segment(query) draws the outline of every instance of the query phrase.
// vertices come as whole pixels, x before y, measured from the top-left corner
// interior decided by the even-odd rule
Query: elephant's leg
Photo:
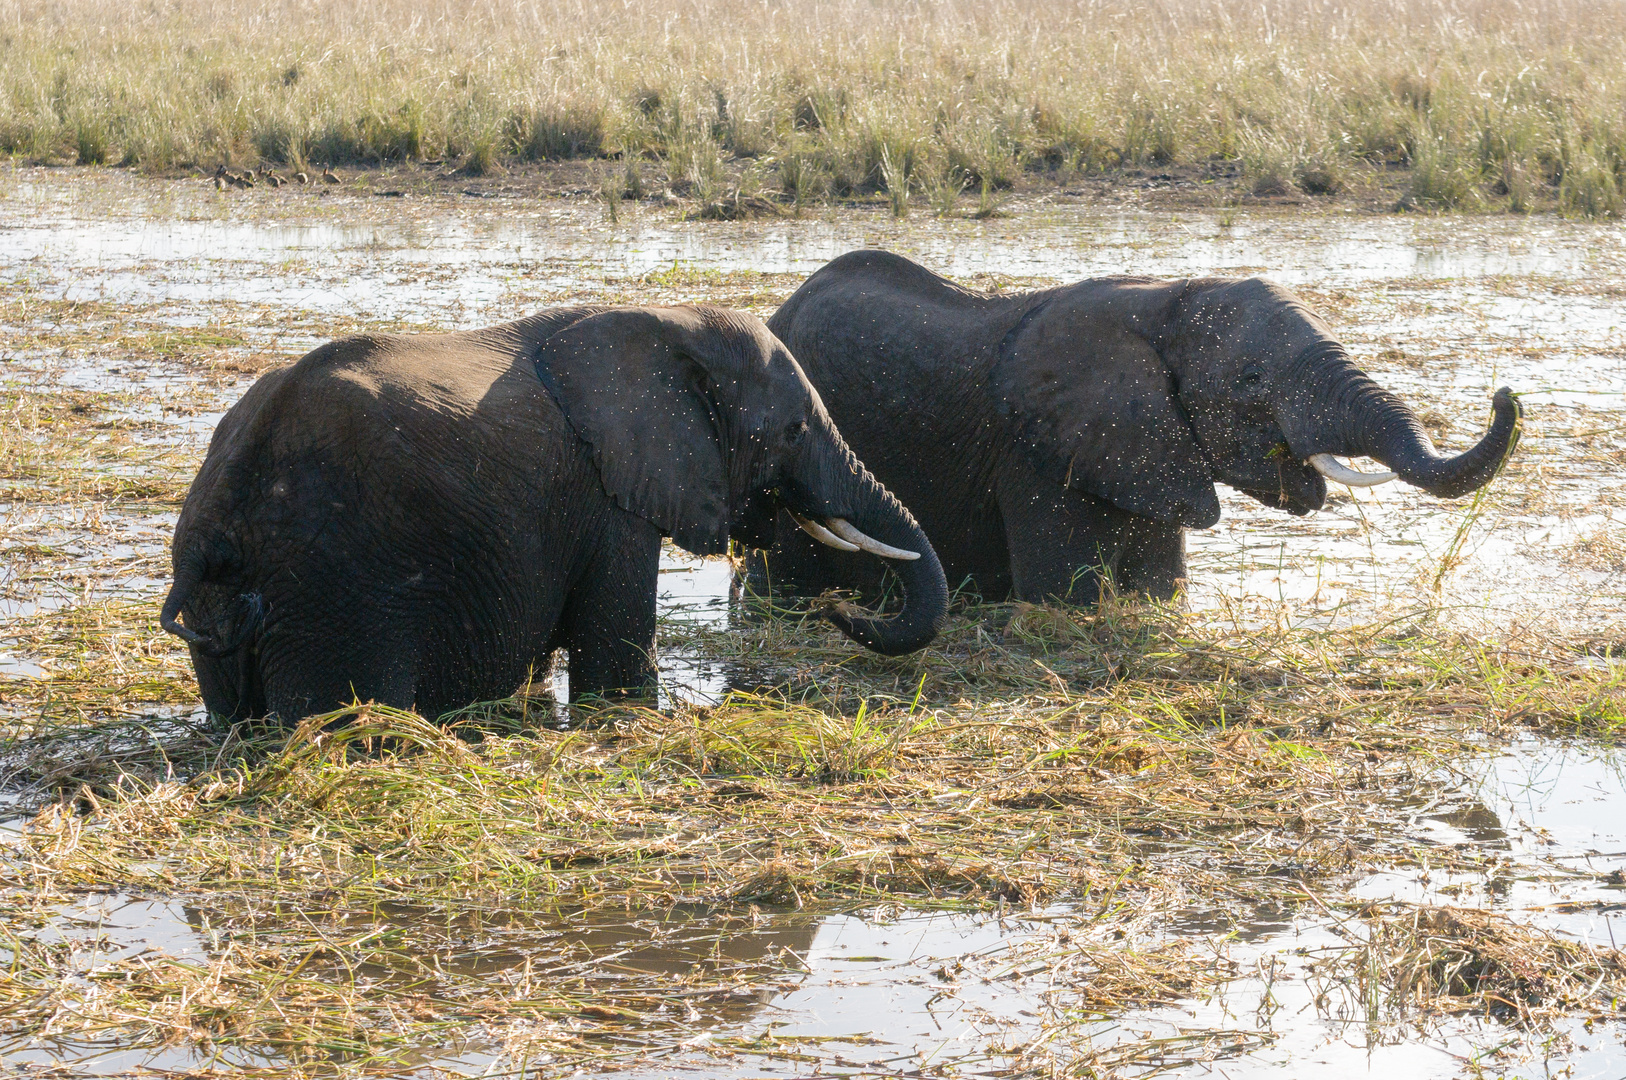
[[[656,684],[655,637],[660,541],[659,533],[646,522],[629,516],[612,524],[566,602],[559,628],[569,654],[570,696],[573,702],[585,696],[621,693],[649,694]]]
[[[1115,579],[1129,515],[1101,501],[1069,492],[1023,468],[1013,468],[999,479],[998,496],[1010,560],[1013,593],[1017,599],[1035,602],[1056,599],[1075,604],[1090,604],[1098,601],[1103,575]]]
[[[1134,515],[1128,526],[1116,579],[1118,587],[1125,592],[1139,592],[1158,600],[1171,600],[1183,585],[1186,575],[1185,530],[1176,524],[1167,524]]]
[[[278,639],[280,634],[268,633],[263,643],[260,662],[267,715],[275,715],[285,723],[295,723],[309,715],[330,712],[355,702],[373,702],[405,710],[415,707],[415,651],[411,645],[379,632],[378,626],[337,627],[322,625],[323,633],[292,646]]]

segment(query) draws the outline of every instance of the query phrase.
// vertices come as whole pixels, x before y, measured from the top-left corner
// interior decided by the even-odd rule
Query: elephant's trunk
[[[846,635],[872,651],[893,657],[923,648],[935,638],[946,616],[948,592],[944,572],[925,534],[907,509],[867,471],[831,428],[830,438],[820,440],[813,469],[785,492],[790,509],[813,525],[826,529],[836,539],[884,557],[903,585],[904,607],[892,617],[877,617],[847,602],[827,610],[826,617]],[[899,557],[916,553],[916,558]]]
[[[191,547],[175,559],[174,579],[160,612],[160,624],[163,629],[192,645],[206,647],[214,643],[207,635],[196,632],[180,623],[179,618],[182,609],[199,583],[203,580],[207,570],[206,558],[200,548]]]
[[[1413,410],[1341,357],[1333,362],[1341,369],[1329,380],[1324,366],[1312,377],[1299,381],[1300,392],[1291,406],[1294,421],[1284,425],[1292,451],[1304,458],[1320,453],[1368,456],[1384,464],[1402,479],[1438,497],[1454,498],[1481,488],[1495,476],[1518,442],[1522,412],[1509,388],[1500,388],[1493,397],[1494,420],[1489,430],[1475,446],[1457,456],[1439,454]]]
[[[182,624],[179,620],[182,611],[199,585],[208,579],[210,569],[209,558],[201,545],[193,544],[184,547],[174,561],[174,579],[160,612],[160,624],[163,629],[187,642],[189,646],[208,657],[221,658],[236,652],[260,629],[268,612],[262,595],[252,592],[239,594],[236,603],[240,620],[234,634],[226,640],[219,640],[211,633],[201,633]]]

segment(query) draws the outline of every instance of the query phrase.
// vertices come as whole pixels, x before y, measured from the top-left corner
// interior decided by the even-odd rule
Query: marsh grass
[[[1189,612],[1117,598],[1090,609],[957,601],[943,637],[927,652],[894,661],[865,654],[799,606],[747,597],[724,628],[664,617],[661,647],[713,660],[737,688],[715,704],[563,710],[543,693],[485,703],[435,721],[363,703],[291,728],[210,725],[201,714],[185,653],[154,622],[168,558],[152,543],[138,595],[109,598],[90,586],[113,569],[52,538],[7,540],[8,578],[76,582],[60,607],[8,618],[0,646],[41,666],[38,674],[0,676],[0,776],[21,820],[0,838],[0,999],[15,1038],[99,1039],[102,1046],[192,1048],[199,1058],[274,1055],[267,1076],[405,1071],[444,1043],[466,1036],[559,1072],[696,1052],[704,1035],[721,1059],[814,1053],[814,1043],[735,1034],[742,1010],[805,974],[789,953],[733,964],[718,942],[835,911],[1051,912],[1057,928],[972,976],[1042,984],[1055,1003],[1034,1040],[976,1052],[1028,1074],[1108,1074],[1202,1062],[1269,1043],[1252,1025],[1095,1041],[1089,1026],[1204,995],[1244,976],[1222,936],[1169,942],[1164,931],[1191,912],[1292,911],[1335,922],[1345,942],[1311,956],[1323,986],[1386,1038],[1453,1015],[1493,1016],[1511,1040],[1542,1040],[1565,1019],[1619,1020],[1620,959],[1485,913],[1367,905],[1349,891],[1372,872],[1501,874],[1502,848],[1419,844],[1414,822],[1458,782],[1450,763],[1527,734],[1617,743],[1626,727],[1626,671],[1617,641],[1515,629],[1489,637],[1461,628],[1429,588],[1471,547],[1466,536],[1521,498],[1550,513],[1542,485],[1506,484],[1447,519],[1460,528],[1417,572],[1423,606],[1373,607],[1334,626],[1286,601]],[[197,463],[161,410],[213,408],[207,380],[253,371],[257,333],[323,338],[360,328],[332,317],[238,304],[226,326],[181,327],[146,308],[52,302],[16,288],[1,295],[7,343],[20,357],[0,399],[12,511],[121,514],[168,522]],[[207,948],[194,956],[130,955],[61,939],[90,897],[164,897],[185,905]],[[611,303],[713,300],[766,312],[794,289],[801,275],[729,272],[678,262],[636,278],[591,280],[580,292]],[[1620,435],[1608,412],[1540,420],[1514,464],[1584,478],[1619,463]],[[184,394],[81,390],[25,371],[29,358],[59,349],[165,366],[197,377]],[[621,950],[662,938],[671,911],[695,912],[707,935],[680,966],[643,971]],[[1563,556],[1593,568],[1617,567],[1622,551],[1605,522],[1581,533]],[[626,943],[566,949],[560,936],[609,922],[628,926]],[[1560,887],[1578,876],[1537,858],[1519,870]],[[1510,277],[1486,286],[1507,297],[1560,286]],[[986,291],[1035,286],[1036,281],[984,274],[964,283]],[[1308,298],[1346,315],[1357,297],[1325,289]],[[1427,345],[1411,341],[1385,363],[1411,363]],[[1385,311],[1412,303],[1399,281]]]
[[[1361,913],[1361,921],[1343,929],[1358,941],[1322,964],[1321,975],[1331,985],[1351,988],[1373,1013],[1398,1017],[1490,1014],[1512,1025],[1529,1026],[1541,1017],[1575,1006],[1586,1012],[1619,1000],[1626,987],[1626,955],[1612,949],[1597,950],[1556,934],[1516,922],[1504,914],[1469,908],[1392,905],[1378,905]]]
[[[189,481],[190,456],[171,446],[144,437],[156,426],[119,414],[129,397],[118,392],[67,389],[45,393],[0,384],[0,497],[11,503],[69,503],[90,500],[114,500],[121,504],[152,503],[177,507]]]
[[[1078,1018],[1171,1002],[1238,975],[1219,955],[1142,938],[1153,923],[1196,905],[1310,905],[1337,913],[1352,945],[1318,957],[1320,977],[1358,997],[1376,995],[1383,1016],[1512,1008],[1507,1020],[1534,1031],[1568,1015],[1605,1015],[1626,969],[1617,953],[1579,948],[1476,912],[1398,918],[1339,898],[1342,885],[1374,870],[1480,871],[1497,852],[1415,847],[1405,825],[1440,788],[1435,766],[1503,734],[1536,730],[1614,738],[1626,729],[1621,669],[1580,667],[1566,654],[1493,647],[1419,627],[1418,615],[1349,630],[1245,629],[1121,600],[1091,610],[979,604],[960,608],[939,645],[901,664],[857,654],[819,621],[755,608],[728,632],[663,628],[666,639],[792,670],[782,683],[704,706],[575,708],[565,729],[551,700],[516,696],[433,721],[364,703],[284,728],[123,715],[78,686],[107,678],[99,669],[56,668],[46,695],[93,705],[15,724],[3,748],[8,787],[38,809],[9,843],[3,878],[11,896],[35,898],[6,916],[12,960],[0,988],[18,1030],[278,1053],[314,1067],[348,1054],[379,1063],[473,1025],[521,1024],[536,1048],[567,1061],[674,1046],[687,1031],[657,1017],[700,987],[728,987],[704,964],[687,980],[586,983],[511,965],[499,980],[432,962],[441,950],[408,911],[518,913],[585,924],[695,906],[722,923],[769,911],[1030,909],[1065,903],[1077,940],[1027,945],[1009,966],[1065,995],[1045,1044],[1055,1053]],[[195,959],[109,960],[88,980],[61,980],[80,960],[53,953],[32,930],[75,895],[156,892],[193,898],[239,945]],[[1202,1056],[1203,1040],[1182,1047],[1137,1042],[1100,1054]],[[150,614],[119,630],[164,651]],[[313,936],[291,912],[325,912]],[[187,698],[170,682],[154,697]]]
[[[1338,631],[1242,629],[1118,601],[1096,612],[1006,604],[965,608],[933,649],[904,665],[856,654],[821,622],[756,613],[748,624],[683,638],[676,624],[663,631],[670,643],[789,671],[780,686],[733,694],[714,707],[576,709],[570,730],[552,731],[553,705],[527,696],[481,706],[434,722],[367,704],[307,720],[291,732],[237,730],[231,754],[205,729],[124,727],[106,734],[42,703],[40,721],[13,729],[10,779],[44,801],[91,799],[98,810],[89,821],[61,812],[33,832],[35,870],[59,884],[123,885],[115,868],[160,856],[175,879],[203,889],[224,880],[280,892],[344,888],[373,899],[488,896],[616,906],[774,897],[785,903],[871,898],[936,905],[1076,896],[1145,830],[1214,844],[1239,826],[1312,834],[1341,814],[1388,815],[1393,783],[1475,738],[1531,730],[1615,738],[1626,726],[1625,672],[1393,624]],[[84,701],[82,716],[114,712],[76,686],[107,681],[99,666],[57,666],[36,699]],[[146,613],[135,625],[81,620],[85,632],[127,634],[126,654],[162,653],[164,641]],[[1305,873],[1347,865],[1333,832],[1307,841]],[[1049,836],[1043,860],[1021,854],[1035,828]],[[174,699],[174,678],[152,680],[151,700]],[[183,666],[171,650],[154,661],[173,678]],[[301,837],[297,864],[280,861],[291,837]],[[275,821],[276,840],[255,839],[257,825]],[[357,856],[351,838],[364,836],[371,855]]]
[[[1619,166],[1620,148],[1602,149],[1589,142],[1573,152],[1565,167],[1559,190],[1559,206],[1566,214],[1594,218],[1620,218],[1626,205],[1622,192],[1622,182],[1626,174]]]
[[[887,182],[882,160],[960,171],[979,190],[1004,190],[1026,172],[1058,174],[1252,159],[1250,147],[1271,146],[1272,164],[1250,182],[1341,175],[1347,185],[1372,182],[1390,167],[1423,169],[1410,194],[1418,206],[1470,206],[1469,192],[1518,176],[1530,185],[1491,204],[1561,203],[1571,213],[1613,213],[1623,179],[1622,68],[1626,15],[1607,0],[1566,0],[1537,8],[1507,0],[1474,0],[1447,18],[1421,0],[1375,0],[1330,5],[1284,0],[1243,9],[1224,3],[1071,6],[946,0],[879,11],[854,1],[783,9],[719,0],[664,13],[575,2],[542,7],[504,2],[475,14],[443,4],[312,5],[270,0],[225,11],[190,0],[160,10],[84,0],[42,8],[17,0],[0,13],[9,28],[0,46],[0,152],[54,160],[182,168],[230,160],[367,163],[450,157],[528,161],[611,155],[668,160],[674,181],[692,183],[693,148],[708,143],[731,162],[775,158],[785,190],[802,206],[823,185],[836,196],[882,192],[900,206],[908,186]]]

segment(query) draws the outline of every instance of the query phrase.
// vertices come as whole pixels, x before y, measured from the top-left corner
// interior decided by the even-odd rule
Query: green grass
[[[260,158],[296,165],[452,159],[478,173],[499,163],[604,156],[658,161],[703,201],[714,198],[721,163],[763,160],[798,208],[814,197],[886,192],[896,213],[906,212],[910,188],[939,190],[951,174],[984,193],[1011,186],[1025,171],[1068,177],[1083,171],[1243,162],[1251,185],[1321,193],[1359,181],[1376,183],[1388,168],[1419,168],[1409,200],[1414,206],[1527,208],[1529,199],[1579,214],[1615,215],[1626,167],[1625,9],[1606,0],[1567,0],[1533,7],[1504,0],[1472,0],[1444,17],[1434,3],[1388,0],[1326,5],[1290,0],[1242,8],[1216,1],[1164,6],[952,1],[880,8],[856,1],[783,7],[717,0],[664,10],[578,2],[539,6],[504,1],[473,14],[447,5],[295,3],[274,0],[226,11],[192,0],[157,8],[71,0],[36,14],[11,16],[0,39],[0,153],[83,164],[124,163],[167,169]]]

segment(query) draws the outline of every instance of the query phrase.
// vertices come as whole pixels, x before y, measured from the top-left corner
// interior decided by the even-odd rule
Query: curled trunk
[[[1299,395],[1300,436],[1288,438],[1295,452],[1304,458],[1319,453],[1369,456],[1385,465],[1405,481],[1438,497],[1453,498],[1478,490],[1494,478],[1518,442],[1522,410],[1509,388],[1497,389],[1493,399],[1493,422],[1478,444],[1458,455],[1439,454],[1413,410],[1346,361],[1341,362],[1342,371],[1329,383],[1322,372],[1321,386],[1332,386],[1331,392],[1306,390]]]
[[[843,633],[865,647],[888,656],[901,655],[927,646],[939,632],[946,612],[947,590],[944,572],[922,529],[896,500],[870,477],[869,485],[876,493],[851,520],[861,531],[886,544],[919,553],[920,558],[910,561],[893,560],[889,564],[900,580],[905,596],[904,608],[892,617],[876,617],[851,604],[841,604],[827,611],[827,616]]]
[[[1361,452],[1389,466],[1400,478],[1438,497],[1454,498],[1480,489],[1496,475],[1517,443],[1522,410],[1508,387],[1498,389],[1493,399],[1494,418],[1489,430],[1475,446],[1456,456],[1439,454],[1412,412],[1397,401],[1374,410],[1371,424],[1362,432]]]
[[[892,657],[923,648],[937,636],[946,615],[948,594],[944,571],[923,531],[908,510],[868,472],[830,427],[827,437],[820,439],[805,468],[782,493],[790,510],[827,525],[840,518],[883,545],[918,554],[919,558],[885,560],[899,578],[905,598],[902,610],[889,617],[875,616],[852,604],[844,603],[826,610],[826,617],[847,636],[870,650]]]

